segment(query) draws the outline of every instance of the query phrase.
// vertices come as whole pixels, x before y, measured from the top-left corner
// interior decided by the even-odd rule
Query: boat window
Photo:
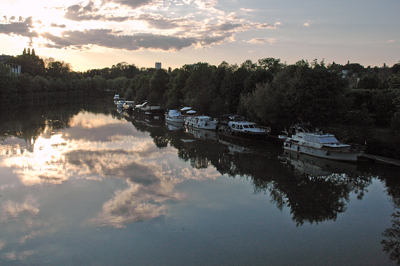
[[[252,124],[250,124],[249,126],[250,128],[254,128],[256,127]]]
[[[247,125],[243,125],[244,128],[247,129],[250,127]]]
[[[243,129],[242,124],[241,126],[240,124],[239,129]]]
[[[322,144],[335,143],[339,143],[339,141],[333,136],[329,136],[325,137],[319,137],[319,139]]]

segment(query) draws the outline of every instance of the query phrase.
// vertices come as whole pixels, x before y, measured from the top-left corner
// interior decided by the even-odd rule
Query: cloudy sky
[[[297,1],[293,0],[112,0],[86,0],[82,1],[60,0],[0,0],[0,54],[20,55],[25,47],[34,48],[37,55],[43,58],[52,57],[59,61],[70,63],[75,71],[109,67],[120,62],[134,64],[138,67],[154,67],[155,62],[161,62],[163,68],[178,68],[186,64],[201,62],[218,65],[223,61],[233,64],[240,64],[249,59],[255,62],[259,59],[273,57],[290,64],[302,59],[311,61],[315,59],[345,64],[349,61],[367,66],[382,66],[385,62],[389,67],[400,61],[400,20],[397,15],[400,8],[400,0],[338,0],[334,1],[318,0]]]

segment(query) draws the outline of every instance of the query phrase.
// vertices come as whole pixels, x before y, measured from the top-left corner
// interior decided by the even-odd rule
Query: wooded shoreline
[[[22,75],[11,74],[7,65],[0,64],[0,111],[5,112],[21,106],[35,106],[46,105],[54,107],[89,101],[96,101],[109,98],[112,102],[112,95],[119,94],[127,100],[134,100],[138,103],[147,102],[159,105],[166,109],[174,109],[190,106],[199,113],[206,114],[213,117],[229,113],[240,114],[257,123],[272,128],[272,133],[277,135],[287,127],[300,121],[308,122],[349,142],[359,144],[367,144],[368,153],[400,159],[400,63],[391,66],[365,67],[355,63],[340,65],[335,63],[325,64],[324,60],[310,62],[302,60],[292,65],[281,63],[280,59],[270,58],[261,59],[254,63],[249,59],[239,66],[223,62],[218,66],[201,63],[186,65],[178,69],[143,69],[123,62],[108,68],[75,73],[67,63],[57,61],[46,64],[33,52],[25,52],[21,55],[10,59],[8,63],[22,64]]]

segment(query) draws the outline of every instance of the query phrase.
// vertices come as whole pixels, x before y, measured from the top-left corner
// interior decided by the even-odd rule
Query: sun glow
[[[65,160],[64,152],[67,148],[67,143],[62,138],[60,133],[47,138],[41,136],[34,141],[33,149],[30,151],[27,149],[24,150],[12,148],[9,149],[20,151],[20,156],[10,156],[3,161],[4,166],[14,168],[16,173],[25,185],[33,185],[45,182],[59,184],[69,178],[64,168]]]

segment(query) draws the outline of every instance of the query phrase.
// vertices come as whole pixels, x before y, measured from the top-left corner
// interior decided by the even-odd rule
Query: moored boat
[[[363,152],[360,148],[347,144],[340,143],[333,134],[324,133],[317,128],[313,128],[312,126],[304,124],[299,124],[294,126],[284,135],[278,136],[284,141],[283,148],[287,150],[327,159],[343,161],[357,161]]]
[[[217,128],[218,122],[210,117],[208,116],[202,115],[200,116],[189,116],[185,117],[185,125],[189,127],[192,127],[200,129],[211,130],[217,130]]]
[[[134,101],[125,101],[124,105],[123,103],[123,108],[126,110],[134,110],[132,109],[136,106],[135,105]]]
[[[183,125],[185,118],[182,114],[182,113],[177,110],[169,110],[165,117],[165,119],[167,122],[174,123],[182,124]]]
[[[247,139],[266,139],[270,132],[270,128],[260,126],[253,122],[246,121],[246,120],[243,116],[235,115],[222,115],[220,118],[218,130],[220,134],[227,136],[240,138]]]
[[[126,101],[125,100],[125,99],[120,98],[116,103],[117,108],[122,109],[124,108],[124,105]]]
[[[119,94],[115,94],[114,98],[114,102],[116,105],[119,100],[120,99]]]
[[[134,109],[133,110],[135,114],[142,115],[153,119],[160,120],[165,118],[163,109],[159,106],[155,106],[151,105],[146,102],[140,105],[136,105]]]

